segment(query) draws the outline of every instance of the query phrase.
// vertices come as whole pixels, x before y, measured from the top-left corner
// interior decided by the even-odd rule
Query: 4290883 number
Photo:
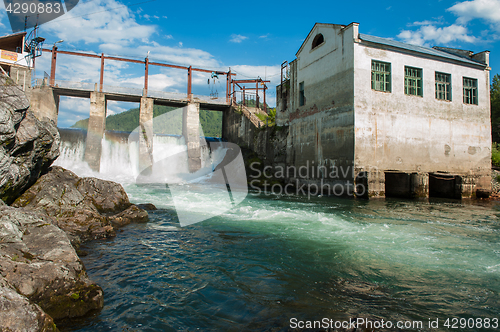
[[[8,13],[19,14],[59,14],[62,9],[60,3],[52,3],[48,2],[44,3],[28,3],[24,2],[22,3],[18,2],[14,2],[7,5],[6,10]]]
[[[443,326],[450,329],[480,328],[487,329],[497,329],[499,326],[499,318],[447,318]]]

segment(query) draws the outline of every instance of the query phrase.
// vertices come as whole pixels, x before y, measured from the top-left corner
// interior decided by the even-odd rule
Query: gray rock
[[[40,175],[46,171],[59,154],[59,134],[55,125],[51,122],[40,122],[29,109],[29,102],[24,93],[9,79],[0,74],[0,130],[0,199],[10,204],[24,191],[37,181]]]
[[[103,293],[101,288],[89,280],[84,267],[71,244],[65,232],[53,224],[53,219],[45,215],[5,206],[0,208],[0,273],[20,294],[39,306],[54,319],[81,316],[92,310],[101,309],[103,305]]]
[[[137,223],[143,223],[148,222],[149,218],[148,213],[144,210],[135,205],[131,205],[130,207],[118,214],[108,217],[114,227],[119,228],[134,222]]]
[[[49,172],[38,179],[38,181],[32,186],[11,205],[15,207],[20,207],[46,214],[50,216],[54,217],[54,223],[68,234],[75,245],[81,242],[96,239],[106,238],[115,236],[115,232],[112,226],[106,217],[101,215],[95,206],[91,204],[92,199],[80,192],[77,188],[77,184],[81,180],[77,175],[72,172],[56,166],[51,168]]]
[[[114,182],[93,178],[81,178],[75,187],[88,199],[90,204],[94,206],[100,213],[115,213],[123,211],[132,205],[129,201],[127,194],[121,185]]]
[[[136,204],[137,206],[138,207],[144,210],[149,211],[153,211],[157,210],[157,208],[154,204],[150,203],[144,203],[142,204]]]
[[[51,317],[46,314],[39,306],[31,302],[25,297],[16,292],[15,288],[4,278],[0,276],[0,317],[1,331],[21,331],[32,332],[58,331]]]
[[[14,202],[13,206],[44,213],[55,218],[54,223],[66,232],[75,246],[80,242],[95,239],[111,237],[115,235],[114,227],[120,227],[133,222],[148,222],[147,212],[131,204],[122,186],[113,182],[92,178],[80,178],[72,172],[56,166],[50,168],[49,172],[41,177],[38,181]]]

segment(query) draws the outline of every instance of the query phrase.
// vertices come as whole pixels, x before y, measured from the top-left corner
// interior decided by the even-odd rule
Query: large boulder
[[[54,319],[81,316],[92,310],[103,308],[103,294],[102,289],[88,278],[83,264],[77,255],[65,232],[53,224],[52,218],[45,215],[5,206],[0,206],[0,275],[20,294],[39,306]],[[37,320],[46,321],[41,315]],[[8,291],[8,286],[2,287]]]
[[[37,119],[32,112],[28,110],[30,104],[23,91],[4,75],[0,75],[0,195],[0,199],[10,204],[25,190],[31,186],[50,166],[59,155],[59,146],[60,140],[58,130],[52,122],[42,122]]]
[[[74,244],[92,239],[107,238],[115,235],[115,231],[113,226],[118,227],[125,225],[131,222],[148,222],[147,212],[131,204],[126,193],[121,185],[113,182],[92,178],[79,178],[76,174],[55,165],[14,202],[13,206],[35,211],[54,217],[55,223],[69,235]]]
[[[11,284],[4,278],[0,276],[0,321],[2,326],[0,329],[2,331],[28,331],[53,332],[58,331],[51,317],[46,314],[39,306],[33,303],[27,298],[19,294]]]

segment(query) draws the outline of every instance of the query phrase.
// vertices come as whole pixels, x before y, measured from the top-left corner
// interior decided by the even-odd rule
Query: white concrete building
[[[469,51],[435,47],[431,48],[412,45],[359,33],[359,23],[342,25],[316,23],[290,64],[289,79],[277,88],[277,125],[289,126],[287,165],[310,167],[313,175],[301,182],[333,185],[340,183],[349,186],[354,181],[373,196],[431,196],[459,198],[485,194],[490,191],[491,150],[489,52],[474,53]],[[336,167],[343,170],[343,175],[329,178],[325,171]]]

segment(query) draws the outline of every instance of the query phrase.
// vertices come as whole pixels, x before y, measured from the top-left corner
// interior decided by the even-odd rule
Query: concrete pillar
[[[140,105],[140,115],[139,124],[140,128],[139,139],[139,168],[141,172],[146,169],[150,169],[153,164],[153,114],[154,98],[148,98],[142,97]]]
[[[90,113],[85,150],[84,159],[92,170],[99,172],[100,168],[100,163],[102,148],[102,140],[105,128],[106,110],[107,104],[105,94],[97,91],[90,93]]]
[[[199,112],[199,103],[190,103],[184,108],[183,119],[183,135],[185,139],[187,145],[188,151],[188,160],[189,172],[192,173],[198,171],[201,167],[201,160],[200,137],[199,133],[200,129]]]
[[[31,90],[29,95],[30,103],[30,108],[38,119],[42,121],[47,120],[52,120],[56,126],[57,124],[59,101],[59,96],[55,94],[50,86],[42,86],[39,88],[35,88]]]

